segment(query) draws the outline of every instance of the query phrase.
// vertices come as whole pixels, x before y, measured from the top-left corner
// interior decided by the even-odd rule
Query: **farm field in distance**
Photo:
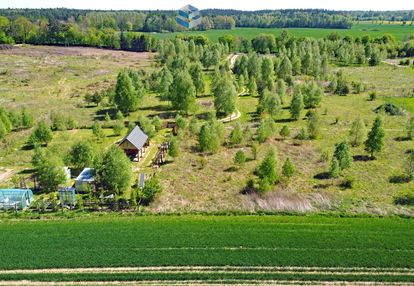
[[[171,33],[148,33],[159,39],[173,39],[177,35],[204,35],[214,42],[217,42],[219,37],[226,35],[240,36],[251,39],[260,34],[272,34],[278,37],[284,30],[293,36],[298,37],[304,37],[323,38],[327,36],[332,32],[336,32],[343,36],[349,35],[354,37],[362,37],[369,34],[372,38],[381,37],[385,34],[393,35],[398,40],[403,40],[414,33],[414,25],[384,24],[361,23],[354,23],[351,29],[331,29],[309,28],[237,28],[230,30],[218,30],[198,31],[194,31]]]
[[[70,220],[30,221],[3,221],[0,225],[0,238],[2,242],[0,249],[0,280],[55,281],[162,281],[180,283],[191,280],[201,283],[256,283],[277,280],[322,281],[332,281],[405,282],[412,282],[414,262],[412,238],[414,229],[412,220],[399,218],[343,218],[311,216],[158,216],[128,217],[105,215]]]

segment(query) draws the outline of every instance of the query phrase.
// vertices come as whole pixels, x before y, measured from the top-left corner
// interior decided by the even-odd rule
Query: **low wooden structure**
[[[140,161],[143,157],[146,151],[150,144],[150,141],[148,135],[144,133],[140,127],[136,126],[119,144],[119,147],[124,150],[124,151],[129,158],[134,161]]]
[[[169,146],[169,142],[164,142],[166,143],[162,143],[158,148],[158,150],[155,157],[153,161],[153,165],[155,168],[159,168],[165,161],[167,154],[167,153]]]

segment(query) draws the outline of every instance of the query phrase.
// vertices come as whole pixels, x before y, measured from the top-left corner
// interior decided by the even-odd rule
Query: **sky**
[[[332,10],[414,10],[414,0],[316,0],[206,0],[115,0],[19,0],[0,0],[0,8],[54,8],[59,7],[83,9],[118,10],[175,10],[188,4],[195,6],[200,9],[215,8],[227,8],[239,10],[285,9],[292,8],[320,8]]]

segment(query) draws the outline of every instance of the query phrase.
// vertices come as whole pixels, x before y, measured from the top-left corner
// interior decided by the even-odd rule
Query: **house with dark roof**
[[[136,161],[140,161],[145,153],[146,149],[150,145],[150,141],[148,135],[144,133],[139,126],[136,126],[125,138],[120,141],[119,146],[122,150],[123,149],[127,156],[131,158],[131,160]]]

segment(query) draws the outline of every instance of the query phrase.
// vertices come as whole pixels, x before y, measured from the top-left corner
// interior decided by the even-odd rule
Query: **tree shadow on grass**
[[[295,121],[294,119],[290,118],[284,118],[282,119],[278,119],[274,121],[277,123],[289,123]]]
[[[320,180],[325,180],[330,179],[330,173],[328,172],[322,172],[320,173],[315,175],[314,178]]]
[[[408,137],[406,136],[399,136],[394,139],[394,140],[398,142],[408,141],[412,140]]]
[[[359,162],[373,161],[375,158],[370,157],[372,156],[366,155],[355,155],[354,157],[353,155],[353,160]]]
[[[414,154],[414,149],[409,149],[404,152],[409,155],[411,154]]]
[[[101,109],[97,110],[95,114],[94,119],[95,120],[103,121],[105,118],[106,114],[108,114],[112,120],[114,117],[115,119],[117,111],[116,108],[112,107],[109,108],[103,109]]]
[[[317,189],[326,189],[330,187],[331,186],[333,185],[328,183],[326,184],[318,184],[314,185],[314,188]]]
[[[24,169],[26,170],[22,170],[17,173],[20,175],[30,175],[35,173],[35,169]]]
[[[224,170],[224,172],[235,172],[239,169],[237,167],[233,166],[230,167]]]
[[[411,178],[405,175],[395,175],[397,176],[392,176],[389,178],[389,182],[395,184],[400,184],[409,183],[411,180]]]

